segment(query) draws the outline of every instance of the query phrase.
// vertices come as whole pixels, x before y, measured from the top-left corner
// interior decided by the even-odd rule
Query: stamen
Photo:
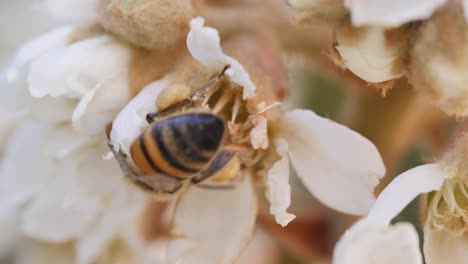
[[[224,92],[220,99],[217,101],[215,106],[212,111],[214,112],[212,113],[219,113],[229,101],[231,98],[231,94],[227,92]]]
[[[442,218],[442,216],[439,212],[438,209],[442,196],[442,192],[440,191],[438,191],[435,195],[432,201],[432,203],[431,210],[434,216],[438,218]]]
[[[266,106],[263,106],[257,113],[257,114],[261,114],[271,109],[272,108],[276,107],[281,105],[281,102],[277,102],[279,101],[275,102],[274,102]]]
[[[429,207],[428,216],[429,226],[432,231],[448,230],[453,236],[462,236],[468,229],[468,206],[462,207],[462,205],[468,203],[468,194],[467,189],[463,181],[458,178],[446,179],[442,187],[434,196]]]
[[[236,96],[233,106],[231,118],[231,122],[234,123],[235,123],[235,120],[237,117],[238,112],[240,108],[241,99],[239,95],[236,95]]]
[[[461,191],[466,199],[467,197],[468,199],[468,193],[465,187],[465,185],[463,181],[458,181],[458,186]]]

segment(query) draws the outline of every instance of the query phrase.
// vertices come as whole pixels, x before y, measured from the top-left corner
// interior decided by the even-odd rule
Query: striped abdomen
[[[181,178],[188,178],[205,168],[216,153],[223,139],[225,129],[224,122],[219,116],[208,113],[189,113],[171,117],[155,122],[148,128],[132,143],[130,151],[134,163],[147,175],[162,173]]]

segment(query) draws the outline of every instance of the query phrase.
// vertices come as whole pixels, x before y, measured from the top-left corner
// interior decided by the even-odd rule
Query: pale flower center
[[[435,193],[435,195],[430,199],[428,210],[428,216],[429,226],[433,232],[434,231],[446,230],[451,232],[454,236],[459,236],[463,235],[465,231],[468,231],[468,194],[467,190],[468,188],[461,178],[455,177],[453,178],[446,179],[441,189]]]

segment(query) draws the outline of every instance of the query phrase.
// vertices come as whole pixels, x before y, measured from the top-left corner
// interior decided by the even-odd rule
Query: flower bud
[[[468,43],[466,39],[468,36],[468,29],[461,9],[456,3],[451,3],[441,10],[435,13],[431,19],[425,22],[415,40],[415,45],[411,52],[411,57],[409,78],[412,85],[427,96],[446,112],[453,115],[462,116],[468,114],[468,78],[466,74],[468,70]]]
[[[464,134],[457,138],[451,149],[444,155],[440,163],[445,171],[449,178],[453,178],[457,177],[464,181],[465,184],[468,184],[468,160],[465,158],[468,157],[468,133],[464,133]]]
[[[164,49],[184,39],[188,31],[188,23],[192,15],[192,6],[190,0],[130,0],[126,1],[114,0],[100,0],[98,6],[99,21],[103,27],[122,38],[140,47],[151,49]]]
[[[337,51],[343,64],[353,73],[364,80],[371,83],[380,83],[402,77],[406,71],[406,53],[408,46],[409,31],[407,28],[387,29],[380,27],[353,27],[348,18],[343,24],[339,26],[335,36],[336,40],[335,48]]]

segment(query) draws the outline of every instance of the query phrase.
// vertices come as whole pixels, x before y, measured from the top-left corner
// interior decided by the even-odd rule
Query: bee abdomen
[[[136,157],[142,160],[134,160],[136,164],[147,174],[156,173],[163,173],[181,178],[189,178],[207,166],[210,161],[216,153],[222,141],[224,133],[224,121],[219,117],[209,113],[190,113],[167,118],[167,119],[157,122],[143,133],[140,137],[138,147],[136,141],[132,146],[132,150],[142,153],[136,153]]]

